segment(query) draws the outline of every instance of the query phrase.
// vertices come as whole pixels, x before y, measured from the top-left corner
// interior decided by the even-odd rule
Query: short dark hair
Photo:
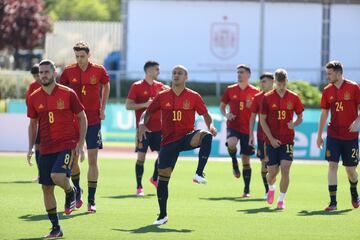
[[[334,61],[331,61],[326,64],[326,68],[329,69],[333,69],[334,71],[339,72],[342,74],[343,72],[343,66],[341,62],[337,60],[332,60]]]
[[[237,70],[241,68],[242,68],[246,70],[249,74],[251,74],[251,70],[250,67],[244,64],[239,64],[239,66],[238,64],[236,68]]]
[[[55,64],[52,60],[46,59],[42,60],[39,64],[39,66],[46,65],[50,65],[53,70],[57,69],[56,68]]]
[[[286,81],[286,80],[288,77],[287,71],[284,69],[277,69],[275,72],[274,77],[275,75],[275,80],[279,82],[283,82]]]
[[[31,68],[30,73],[34,75],[39,73],[39,64],[34,64]]]
[[[265,73],[261,74],[260,79],[261,80],[264,78],[268,78],[274,80],[274,75],[270,72],[263,72]]]
[[[86,42],[84,41],[80,41],[76,43],[73,48],[74,51],[84,51],[88,54],[90,51],[89,44]]]
[[[158,62],[150,60],[151,61],[147,61],[144,65],[143,70],[144,68],[144,72],[146,72],[147,69],[151,67],[158,66],[160,65]]]

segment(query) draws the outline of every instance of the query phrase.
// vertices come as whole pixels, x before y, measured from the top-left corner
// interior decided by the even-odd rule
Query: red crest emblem
[[[238,23],[227,22],[227,16],[224,17],[224,22],[214,23],[211,26],[211,36],[210,45],[211,51],[217,58],[224,59],[228,59],[234,57],[238,51],[239,33],[239,27]]]

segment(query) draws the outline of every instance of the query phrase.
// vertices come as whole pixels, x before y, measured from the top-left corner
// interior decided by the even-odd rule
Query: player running
[[[48,217],[52,224],[52,231],[44,238],[55,238],[64,236],[59,224],[59,218],[57,214],[57,206],[54,191],[54,186],[56,185],[64,189],[66,195],[65,202],[65,214],[70,215],[75,206],[75,188],[71,186],[69,179],[74,155],[83,155],[83,147],[87,124],[87,120],[84,112],[83,107],[74,91],[67,87],[55,83],[56,72],[54,63],[49,60],[42,60],[39,65],[39,74],[41,81],[42,87],[31,93],[28,99],[28,107],[27,114],[30,119],[29,130],[29,146],[27,156],[28,163],[31,165],[32,148],[35,142],[38,126],[39,126],[40,136],[39,181],[42,186],[44,197],[44,201]],[[80,126],[80,132],[76,128],[73,121],[76,116]]]
[[[250,109],[252,113],[249,122],[249,145],[254,147],[254,136],[253,131],[257,114],[261,115],[260,114],[260,110],[264,94],[272,90],[273,89],[274,77],[272,73],[266,72],[260,76],[260,87],[262,91],[254,96]],[[267,170],[266,163],[268,159],[265,152],[265,146],[264,139],[265,137],[259,120],[257,128],[257,157],[259,157],[261,162],[261,174],[263,182],[265,189],[265,199],[267,198],[268,186],[266,175],[267,175]]]
[[[135,110],[136,120],[136,131],[138,132],[140,118],[142,114],[150,104],[155,96],[161,91],[165,89],[164,84],[156,80],[160,72],[159,63],[155,61],[147,61],[144,66],[145,78],[134,83],[132,85],[129,91],[126,101],[126,108],[129,110]],[[136,144],[137,160],[135,166],[135,171],[137,184],[137,188],[136,192],[137,196],[144,196],[144,193],[142,184],[142,180],[144,169],[144,164],[148,146],[153,151],[159,152],[161,139],[161,130],[160,111],[152,114],[147,125],[150,132],[146,132],[146,136],[140,143],[138,136],[136,136]],[[153,175],[149,180],[156,188],[158,184],[158,159],[155,160]]]
[[[251,175],[250,156],[255,153],[253,146],[249,145],[249,124],[251,113],[250,108],[253,97],[260,91],[249,83],[251,72],[250,68],[243,64],[237,65],[237,73],[238,83],[228,86],[225,91],[221,99],[220,108],[221,113],[227,120],[227,140],[226,145],[228,149],[228,152],[232,160],[233,173],[236,178],[240,178],[240,172],[236,155],[237,153],[237,145],[240,141],[240,152],[243,168],[242,172],[244,185],[243,197],[250,197],[250,185]],[[226,111],[226,106],[229,105],[229,112]]]
[[[284,199],[290,182],[289,174],[293,158],[294,134],[295,136],[294,128],[302,123],[302,113],[304,109],[302,102],[297,94],[287,89],[287,84],[288,80],[287,73],[284,69],[279,69],[274,73],[275,77],[276,85],[275,89],[265,94],[262,102],[260,118],[260,122],[266,137],[265,139],[266,145],[266,153],[269,160],[267,164],[268,171],[267,178],[269,186],[269,190],[267,196],[267,202],[272,205],[274,198],[276,177],[280,170],[281,171],[280,192],[277,204],[277,209],[285,209]],[[295,112],[297,116],[296,121],[293,121],[293,116]]]

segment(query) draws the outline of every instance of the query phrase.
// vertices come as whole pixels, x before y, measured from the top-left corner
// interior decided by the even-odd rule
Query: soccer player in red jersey
[[[240,140],[240,152],[243,168],[242,174],[243,172],[244,188],[243,197],[250,197],[250,183],[251,177],[250,156],[255,153],[253,146],[249,145],[249,122],[251,114],[250,108],[253,97],[260,91],[249,83],[251,72],[250,68],[243,64],[237,65],[237,73],[238,83],[228,86],[223,94],[220,105],[220,110],[222,114],[227,120],[227,146],[229,154],[232,159],[233,173],[236,178],[240,178],[240,173],[236,156],[237,152],[237,145]],[[227,105],[229,105],[229,111],[225,110]]]
[[[31,75],[32,74],[34,81],[30,84],[28,89],[26,93],[25,99],[26,101],[26,105],[28,105],[28,99],[31,93],[35,91],[37,89],[41,87],[41,83],[39,75],[39,66],[40,65],[37,64],[33,65],[30,71]],[[37,166],[38,168],[39,155],[40,151],[39,153],[40,134],[38,132],[37,135],[34,148],[35,148],[35,157]],[[37,176],[34,181],[38,181],[39,176]]]
[[[266,145],[266,153],[269,159],[267,165],[268,171],[267,178],[269,186],[269,190],[267,196],[267,202],[271,205],[274,199],[276,175],[281,171],[280,192],[277,207],[280,209],[285,209],[284,200],[289,184],[289,173],[293,158],[294,134],[295,136],[294,128],[302,123],[302,113],[304,109],[302,102],[297,94],[288,90],[286,86],[288,81],[287,72],[283,69],[279,69],[275,71],[276,88],[272,90],[264,95],[261,107],[260,122],[266,137],[265,139]],[[297,116],[295,121],[292,120],[295,112]]]
[[[56,72],[54,63],[49,60],[42,60],[39,65],[39,74],[42,86],[29,95],[27,115],[30,119],[29,130],[29,146],[27,156],[28,163],[31,164],[32,149],[34,145],[39,124],[40,136],[39,181],[42,186],[44,197],[44,201],[48,217],[52,224],[52,231],[44,238],[54,238],[61,237],[63,234],[59,224],[59,219],[57,214],[54,187],[56,185],[62,188],[66,192],[65,205],[65,214],[70,215],[75,206],[75,190],[71,185],[69,179],[71,172],[71,167],[74,155],[83,155],[83,147],[87,124],[87,120],[82,106],[75,92],[69,88],[55,83]],[[75,126],[73,122],[75,117],[77,117],[80,125],[80,132],[76,132]]]
[[[157,225],[165,224],[168,220],[167,212],[168,184],[180,152],[200,148],[199,153],[199,159],[196,173],[192,180],[196,183],[204,184],[208,181],[204,177],[203,171],[207,162],[211,149],[212,137],[216,136],[217,130],[213,125],[211,116],[210,116],[201,96],[196,92],[186,88],[185,83],[188,78],[188,71],[183,65],[176,65],[172,71],[172,84],[171,89],[165,90],[159,93],[150,104],[147,109],[142,115],[139,126],[139,135],[140,141],[147,135],[144,133],[149,131],[146,125],[152,114],[156,114],[159,110],[161,111],[162,131],[162,138],[159,156],[159,172],[157,193],[160,212],[158,219],[153,223]],[[195,112],[202,115],[209,131],[194,129],[195,117]]]
[[[329,62],[326,66],[326,72],[329,83],[324,89],[322,94],[321,105],[322,110],[320,118],[317,141],[317,146],[322,149],[325,144],[322,137],[324,128],[330,111],[331,114],[330,121],[327,127],[326,152],[325,157],[329,164],[328,175],[328,188],[330,196],[330,202],[329,206],[325,208],[325,211],[332,211],[337,209],[336,193],[337,191],[337,172],[340,155],[350,183],[350,190],[352,198],[352,204],[354,208],[358,208],[360,204],[360,199],[357,191],[358,175],[356,169],[358,162],[359,155],[358,132],[360,120],[360,116],[358,114],[358,110],[360,102],[360,90],[358,84],[349,80],[343,78],[343,67],[341,62],[336,60]]]
[[[249,122],[249,145],[254,147],[254,136],[253,131],[257,114],[261,115],[260,114],[260,110],[262,101],[265,93],[269,92],[273,89],[274,77],[272,73],[267,72],[260,75],[260,87],[262,91],[254,96],[250,109],[252,113]],[[266,176],[267,172],[266,163],[269,160],[266,156],[265,150],[264,135],[260,122],[258,122],[257,131],[257,157],[259,157],[261,162],[261,174],[263,182],[265,189],[265,198],[266,200],[268,189],[268,185]]]
[[[129,91],[126,101],[126,108],[129,110],[135,110],[137,133],[141,115],[146,109],[152,101],[155,96],[161,91],[165,89],[164,84],[156,80],[160,72],[159,63],[155,61],[147,61],[144,66],[145,79],[134,82]],[[142,183],[142,178],[144,170],[144,164],[148,146],[153,151],[159,152],[161,139],[161,131],[160,110],[150,116],[147,126],[150,131],[146,133],[146,137],[140,143],[137,135],[136,138],[136,145],[137,159],[135,167],[137,186],[137,190],[136,192],[137,196],[144,196],[144,193]],[[157,172],[158,158],[155,162],[153,175],[150,179],[150,181],[156,188],[158,183],[158,170]]]
[[[76,92],[81,102],[84,106],[86,115],[88,120],[88,126],[86,138],[86,144],[87,148],[89,165],[87,177],[88,177],[88,211],[92,213],[96,213],[95,200],[95,195],[99,172],[97,161],[98,157],[98,149],[102,149],[101,128],[101,120],[105,120],[105,109],[108,99],[110,90],[109,77],[104,67],[93,63],[89,62],[90,52],[89,45],[85,42],[82,41],[75,44],[73,48],[77,63],[67,66],[60,77],[60,84],[68,86]],[[77,190],[76,198],[77,202],[77,208],[81,207],[82,203],[82,197],[81,199],[82,190],[79,185],[80,179],[80,170],[77,158],[74,162],[72,180]],[[100,97],[100,88],[102,88],[102,93]]]

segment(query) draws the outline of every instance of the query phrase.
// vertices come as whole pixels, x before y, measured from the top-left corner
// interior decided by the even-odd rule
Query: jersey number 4
[[[81,91],[84,96],[86,95],[86,88],[84,84],[82,87],[82,90]]]

